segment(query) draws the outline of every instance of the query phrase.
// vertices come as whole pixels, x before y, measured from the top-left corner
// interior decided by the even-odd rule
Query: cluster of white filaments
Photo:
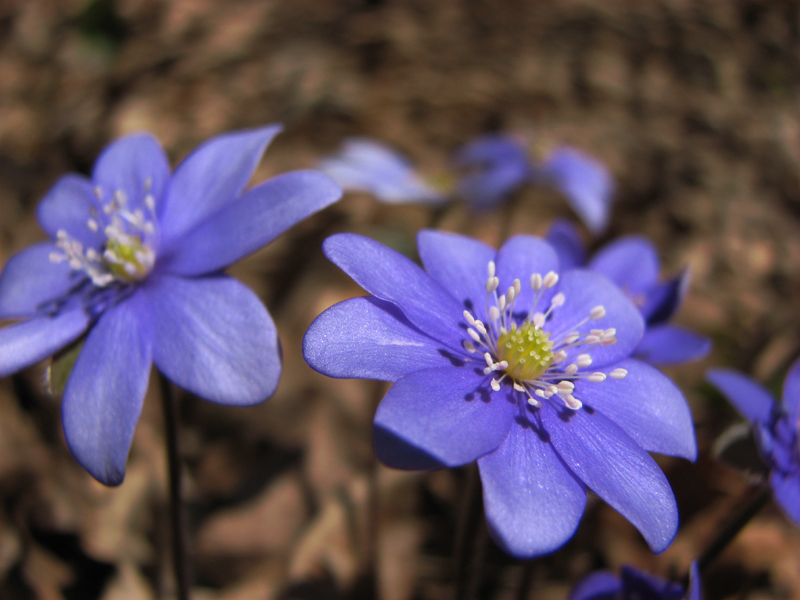
[[[144,208],[131,209],[127,196],[122,190],[117,190],[107,199],[99,185],[93,189],[100,208],[92,206],[85,226],[92,232],[102,231],[106,239],[100,250],[91,247],[87,248],[63,229],[57,231],[56,244],[59,250],[50,253],[50,261],[57,263],[66,261],[73,270],[83,272],[98,287],[105,287],[115,282],[130,283],[142,280],[151,270],[155,262],[154,244],[156,232],[155,199],[151,192],[152,181],[149,177],[144,183]]]
[[[579,410],[583,403],[574,396],[575,381],[581,379],[596,383],[604,381],[607,376],[613,379],[622,379],[628,374],[624,368],[617,368],[608,373],[586,371],[592,364],[591,349],[613,344],[617,341],[615,329],[592,329],[587,333],[581,333],[577,330],[590,321],[602,319],[606,314],[604,306],[597,306],[590,311],[588,316],[553,339],[542,328],[555,310],[564,305],[566,298],[561,291],[552,296],[549,307],[543,313],[535,310],[546,291],[557,286],[559,275],[552,271],[543,276],[538,273],[530,275],[530,286],[533,291],[533,301],[527,316],[520,326],[514,318],[515,303],[521,292],[521,282],[517,278],[504,294],[498,294],[499,281],[494,262],[489,262],[486,286],[486,312],[489,323],[483,323],[465,309],[464,317],[469,326],[467,330],[471,340],[464,340],[464,348],[471,353],[483,353],[486,363],[484,374],[498,373],[491,381],[492,390],[499,391],[501,382],[507,378],[512,382],[513,389],[527,395],[527,402],[533,406],[541,406],[541,399],[558,398],[570,409]]]

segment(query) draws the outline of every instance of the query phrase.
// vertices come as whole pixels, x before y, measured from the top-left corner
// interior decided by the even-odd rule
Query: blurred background
[[[748,485],[747,478],[711,457],[713,442],[738,416],[702,380],[706,367],[724,365],[742,369],[777,389],[787,366],[800,352],[800,6],[791,0],[609,0],[226,0],[0,0],[0,262],[44,236],[33,216],[37,202],[64,171],[88,173],[100,149],[117,136],[144,129],[155,133],[175,164],[201,141],[228,130],[282,122],[286,131],[270,146],[256,178],[314,165],[350,135],[370,135],[400,148],[434,181],[445,175],[454,150],[477,135],[491,131],[518,132],[538,148],[570,143],[603,161],[616,178],[617,192],[608,235],[643,233],[657,246],[667,276],[689,265],[693,283],[677,321],[714,338],[714,351],[703,361],[667,370],[690,399],[701,457],[696,464],[658,458],[673,485],[681,509],[682,527],[670,550],[655,557],[629,522],[601,502],[592,501],[574,539],[554,555],[529,563],[512,560],[476,532],[484,556],[477,598],[508,599],[519,597],[557,599],[591,569],[629,564],[679,578]],[[324,378],[307,367],[301,356],[301,337],[314,317],[333,303],[363,293],[321,255],[321,240],[337,231],[359,231],[414,256],[416,230],[431,225],[468,234],[497,246],[508,233],[544,234],[554,218],[573,216],[556,192],[528,188],[503,207],[477,217],[461,203],[434,213],[424,206],[385,206],[366,195],[351,194],[230,270],[261,296],[278,324],[284,352],[284,374],[277,394],[264,405],[246,409],[222,408],[189,396],[181,398],[182,430],[197,600],[369,598],[369,570],[376,564],[381,599],[449,599],[455,585],[454,545],[469,468],[423,474],[391,471],[374,464],[369,429],[382,384]],[[43,365],[0,382],[0,599],[146,600],[171,596],[163,426],[156,385],[151,386],[121,488],[105,489],[81,469],[65,448],[57,400],[46,394]],[[705,598],[800,598],[800,533],[771,505],[751,523],[704,577]],[[377,509],[373,513],[370,490],[377,490]]]

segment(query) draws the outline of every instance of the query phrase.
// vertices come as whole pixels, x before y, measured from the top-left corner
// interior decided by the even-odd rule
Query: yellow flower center
[[[142,280],[146,277],[152,266],[151,255],[152,251],[143,244],[139,236],[125,236],[125,243],[117,239],[108,239],[103,257],[103,261],[110,273],[117,279],[130,283]]]
[[[498,361],[505,361],[509,364],[505,371],[513,379],[521,381],[529,381],[538,379],[550,366],[554,357],[553,346],[549,334],[536,327],[533,322],[527,321],[518,329],[516,323],[512,323],[511,329],[501,334],[497,342]]]

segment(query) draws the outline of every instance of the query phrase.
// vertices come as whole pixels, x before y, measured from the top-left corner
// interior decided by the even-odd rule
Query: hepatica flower
[[[647,451],[695,458],[696,448],[690,414],[681,392],[658,370],[628,357],[643,333],[641,314],[615,285],[597,273],[574,270],[560,275],[556,252],[541,239],[525,236],[512,237],[499,251],[464,236],[424,230],[417,239],[424,269],[382,244],[354,234],[333,235],[322,246],[327,256],[373,296],[347,300],[328,309],[310,326],[304,341],[304,357],[315,370],[332,377],[377,379],[395,382],[378,407],[374,423],[374,446],[379,459],[389,466],[404,469],[430,469],[462,465],[477,460],[481,476],[487,521],[496,540],[511,554],[527,558],[553,551],[572,537],[585,507],[587,488],[593,490],[637,526],[655,552],[667,548],[677,529],[677,511],[670,485]]]
[[[585,267],[608,277],[624,290],[638,307],[646,323],[646,331],[641,341],[634,351],[635,356],[654,364],[672,364],[701,359],[710,351],[711,343],[707,337],[699,335],[669,322],[677,311],[688,289],[690,277],[688,268],[675,277],[662,281],[660,277],[660,267],[657,252],[648,240],[640,236],[627,236],[611,242],[600,249],[587,262],[585,249],[576,228],[566,221],[558,221],[548,230],[547,239],[557,251],[562,264],[568,267]]]
[[[524,145],[514,137],[501,134],[494,134],[477,138],[460,149],[456,155],[456,165],[465,171],[459,183],[459,193],[474,207],[480,209],[490,208],[500,203],[518,189],[527,184],[552,187],[561,193],[593,234],[602,233],[607,226],[614,189],[613,181],[609,172],[600,162],[581,151],[570,147],[557,147],[540,160],[531,160]]]
[[[320,162],[318,168],[331,177],[346,190],[369,192],[382,202],[389,204],[408,203],[416,202],[434,204],[442,203],[446,200],[445,196],[423,180],[414,170],[409,161],[396,151],[379,141],[367,138],[351,138],[345,141],[339,153]]]
[[[720,390],[753,427],[759,452],[770,469],[769,480],[776,500],[791,520],[800,526],[800,361],[796,361],[789,370],[784,381],[782,403],[776,401],[768,390],[752,379],[736,371],[725,369],[710,369],[707,374],[707,379]]]
[[[224,267],[264,245],[295,223],[338,199],[342,191],[327,177],[312,171],[298,171],[282,175],[244,191],[260,157],[279,129],[279,125],[218,136],[197,149],[171,174],[166,156],[155,138],[145,134],[126,136],[109,145],[97,160],[91,180],[71,173],[58,181],[41,202],[36,216],[50,239],[12,256],[0,276],[0,318],[21,321],[0,330],[0,376],[6,376],[69,347],[68,356],[80,348],[63,393],[62,420],[67,443],[78,461],[98,480],[112,486],[123,481],[126,459],[146,391],[151,364],[179,386],[211,401],[242,406],[262,401],[274,393],[281,369],[276,329],[266,309],[249,289],[221,272]]]
[[[669,582],[629,566],[622,566],[620,577],[608,571],[601,571],[593,573],[582,580],[571,592],[568,600],[701,600],[700,580],[696,562],[691,567],[688,590],[684,590],[683,586],[673,582]]]

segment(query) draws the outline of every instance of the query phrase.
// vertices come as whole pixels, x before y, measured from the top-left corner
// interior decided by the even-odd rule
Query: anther
[[[606,379],[606,375],[603,373],[599,372],[595,372],[588,376],[587,379],[588,381],[596,383],[602,382]]]
[[[560,292],[554,296],[551,301],[551,309],[559,307],[563,305],[565,301],[565,297],[564,293]]]
[[[491,385],[492,389],[496,392],[500,390],[500,384],[497,379],[492,379]]]
[[[474,318],[469,311],[465,310],[464,309],[463,315],[465,319],[470,326],[474,326],[475,322]]]
[[[610,374],[609,372],[609,376],[613,379],[619,380],[624,378],[628,373],[627,369],[621,368],[615,368]]]
[[[593,308],[590,312],[590,318],[593,320],[598,320],[602,318],[606,315],[606,310],[602,304]]]
[[[496,290],[499,285],[499,279],[491,275],[487,280],[485,287],[488,294]],[[492,264],[494,263],[489,263]]]
[[[577,356],[575,361],[579,368],[586,368],[592,364],[592,357],[588,354],[583,353]]]
[[[559,275],[553,271],[549,271],[543,279],[543,285],[545,289],[553,288],[557,283],[559,279]]]
[[[481,339],[478,333],[474,330],[470,328],[467,329],[468,333],[471,338],[476,342],[480,342],[482,340]]]
[[[494,261],[489,261],[487,268],[488,275],[490,279],[495,277],[496,270],[496,266]]]
[[[530,286],[535,293],[541,290],[543,283],[542,277],[539,273],[535,273],[530,276]]]

